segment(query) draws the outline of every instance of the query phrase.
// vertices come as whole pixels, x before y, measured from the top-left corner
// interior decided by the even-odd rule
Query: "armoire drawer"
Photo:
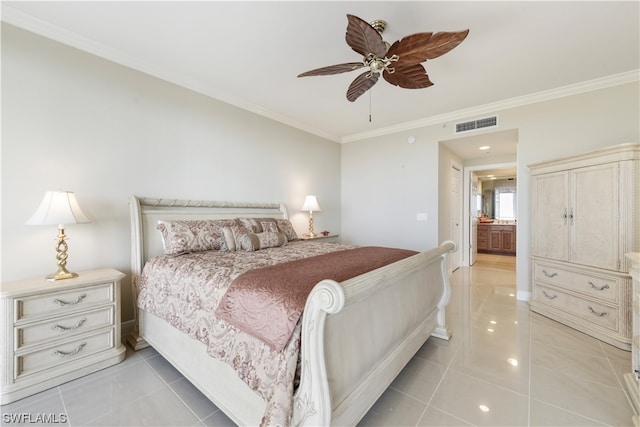
[[[536,283],[534,290],[534,299],[538,302],[567,313],[576,316],[605,328],[615,331],[619,331],[618,319],[619,317],[618,308],[613,307],[576,296],[551,287],[544,286],[544,284]]]
[[[533,268],[534,281],[542,282],[582,294],[587,295],[613,303],[618,303],[619,293],[619,284],[616,277],[611,277],[604,274],[591,274],[583,272],[579,272],[561,265],[546,262],[534,259]]]

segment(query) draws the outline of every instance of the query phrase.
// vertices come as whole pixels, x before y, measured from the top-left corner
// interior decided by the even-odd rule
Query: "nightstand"
[[[0,373],[0,404],[6,404],[120,362],[124,359],[125,349],[120,340],[120,283],[125,274],[113,269],[101,269],[81,272],[78,277],[54,282],[42,278],[2,283],[0,291],[1,328],[2,342]]]
[[[326,236],[321,235],[317,235],[312,237],[302,235],[299,239],[308,241],[310,240],[317,241],[322,241],[334,243],[338,241],[338,239],[339,235],[335,235],[331,234]]]

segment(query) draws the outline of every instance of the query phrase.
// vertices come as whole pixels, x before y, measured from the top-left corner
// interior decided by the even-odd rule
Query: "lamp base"
[[[65,269],[67,268],[62,267],[57,270],[58,271],[47,276],[46,275],[46,280],[49,281],[55,281],[73,278],[78,277],[77,273],[70,272]]]
[[[70,272],[66,269],[66,261],[68,257],[67,253],[68,247],[66,240],[66,236],[64,232],[64,226],[59,224],[56,249],[56,255],[58,270],[54,273],[46,276],[46,280],[51,281],[55,281],[73,278],[78,276],[78,274]]]

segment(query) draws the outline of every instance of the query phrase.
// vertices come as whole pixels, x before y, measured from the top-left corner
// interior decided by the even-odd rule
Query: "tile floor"
[[[453,336],[449,342],[432,338],[426,343],[364,418],[359,425],[410,426],[621,426],[631,425],[632,410],[622,386],[622,375],[630,369],[630,354],[529,311],[527,303],[515,300],[515,258],[483,255],[473,267],[459,269],[452,276],[452,299],[446,316]],[[125,361],[115,366],[2,407],[2,425],[10,425],[10,415],[16,414],[63,414],[69,426],[226,426],[234,424],[202,395],[158,354],[151,348],[136,353],[129,350]]]

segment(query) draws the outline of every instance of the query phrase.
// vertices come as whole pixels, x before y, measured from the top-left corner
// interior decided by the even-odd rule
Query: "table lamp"
[[[309,211],[309,231],[307,235],[309,237],[315,237],[316,235],[313,231],[313,211],[321,211],[315,195],[306,195],[304,203],[301,209],[303,211]]]
[[[75,277],[79,274],[70,272],[66,268],[68,246],[66,242],[66,236],[64,232],[64,228],[65,224],[85,223],[91,222],[82,211],[79,206],[73,192],[58,190],[56,191],[47,191],[39,207],[31,217],[25,224],[28,225],[49,225],[58,224],[58,230],[56,250],[56,255],[58,270],[52,274],[45,277],[48,281],[55,281]]]

